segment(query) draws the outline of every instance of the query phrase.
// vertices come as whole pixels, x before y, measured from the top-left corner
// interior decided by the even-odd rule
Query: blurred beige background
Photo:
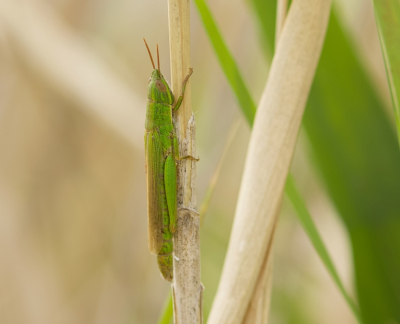
[[[159,276],[155,258],[147,250],[146,208],[143,141],[147,81],[151,72],[151,65],[141,38],[146,38],[152,50],[159,44],[163,74],[169,79],[167,2],[159,0],[0,0],[0,323],[155,323],[168,294],[169,284]],[[192,13],[192,105],[197,118],[198,166],[198,194],[200,203],[223,148],[227,134],[234,120],[242,119],[234,144],[229,150],[202,229],[202,265],[206,314],[216,290],[234,212],[250,130],[243,120],[202,28],[194,7]],[[292,315],[309,323],[354,323],[351,315],[296,219],[290,206],[285,202],[275,244],[275,275],[272,323],[286,323]],[[213,0],[208,2],[256,100],[261,95],[268,69],[263,58],[251,9],[244,1]],[[347,286],[351,287],[351,258],[346,234],[309,165],[305,138],[302,134],[293,169],[323,236]],[[369,7],[359,1],[358,12],[363,21],[371,22]]]

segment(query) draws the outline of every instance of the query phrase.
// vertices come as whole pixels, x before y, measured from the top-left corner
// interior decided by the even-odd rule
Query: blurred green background
[[[0,323],[155,323],[167,298],[169,286],[159,275],[155,257],[148,252],[143,141],[147,83],[152,68],[141,38],[146,38],[152,50],[159,44],[162,72],[170,80],[167,11],[166,1],[130,0],[107,1],[103,0],[2,0],[0,7],[0,207]],[[371,2],[367,0],[343,1],[335,1],[325,44],[309,100],[292,167],[296,181],[348,291],[358,300],[365,323],[398,323],[400,319],[400,170],[400,157],[389,91]],[[198,202],[202,200],[211,175],[219,159],[232,124],[239,119],[240,125],[233,144],[229,149],[201,231],[205,316],[209,311],[217,287],[231,228],[250,131],[210,44],[196,8],[192,2],[191,24],[192,82],[192,104],[197,123],[197,152],[201,159],[197,166]],[[271,323],[357,323],[310,243],[288,202],[284,201],[274,245],[274,280]],[[237,1],[213,0],[209,5],[225,41],[232,53],[255,102],[261,97],[273,53],[275,1]]]

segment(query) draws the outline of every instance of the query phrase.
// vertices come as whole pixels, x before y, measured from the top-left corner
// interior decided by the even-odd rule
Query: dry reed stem
[[[259,288],[255,290],[255,292],[247,310],[245,317],[243,321],[244,324],[249,324],[268,323],[270,307],[272,288],[272,265],[273,261],[272,258],[267,258],[265,265],[262,269],[262,274],[258,281]]]
[[[264,324],[268,323],[270,307],[272,289],[273,267],[273,260],[272,255],[273,241],[274,233],[277,225],[275,225],[273,234],[271,236],[267,252],[264,257],[264,261],[260,271],[260,274],[257,280],[253,295],[248,308],[242,324]]]
[[[209,319],[208,324],[237,324],[242,323],[254,292],[256,283],[266,256],[271,247],[272,236],[280,209],[281,201],[303,114],[308,95],[320,55],[329,17],[331,0],[294,0],[284,26],[271,67],[270,74],[257,111],[249,146],[230,242],[218,290]]]
[[[37,1],[26,1],[2,0],[0,6],[0,19],[7,35],[14,44],[19,47],[24,59],[33,71],[43,76],[49,85],[58,93],[87,111],[127,139],[137,150],[143,150],[143,126],[145,101],[138,98],[107,66],[79,36],[70,29],[67,25],[57,18],[57,14]]]
[[[285,20],[286,18],[288,7],[288,0],[278,0],[277,3],[277,9],[276,22],[275,41],[275,48],[276,48],[283,29]]]
[[[178,162],[178,220],[177,229],[174,235],[174,279],[173,283],[174,319],[174,324],[197,324],[202,323],[202,286],[200,278],[200,220],[197,212],[196,181],[196,162],[188,159]],[[172,89],[176,98],[180,95],[183,80],[188,75],[190,66],[190,8],[188,0],[168,0],[169,18],[169,27],[171,62],[171,77]],[[175,116],[175,127],[180,145],[180,156],[188,155],[195,156],[195,119],[191,109],[191,92],[189,79],[182,104]]]
[[[268,244],[270,247],[264,258],[264,262],[255,285],[255,289],[242,324],[268,324],[272,287],[273,282],[272,279],[273,275],[272,248],[273,236],[271,236],[271,240]],[[276,26],[275,43],[275,48],[278,48],[278,42],[282,32],[288,9],[288,0],[277,0]]]

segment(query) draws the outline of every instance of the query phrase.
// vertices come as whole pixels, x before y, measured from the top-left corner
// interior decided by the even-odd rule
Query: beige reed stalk
[[[287,13],[288,5],[288,0],[278,0],[277,3],[276,25],[275,36],[275,49],[277,46],[277,44],[282,32]]]
[[[174,324],[202,324],[202,294],[203,288],[200,278],[200,243],[199,234],[200,220],[197,211],[196,182],[196,162],[191,160],[184,160],[179,163],[178,170],[178,212],[177,229],[174,235],[174,279],[172,284],[174,309]],[[182,81],[189,72],[190,64],[190,8],[188,0],[168,0],[171,67],[171,79],[173,92],[177,97],[181,92]],[[186,87],[184,100],[175,117],[175,126],[180,145],[180,156],[188,155],[195,156],[195,119],[191,109],[191,91],[190,87],[191,81],[189,81]]]
[[[257,111],[251,137],[230,241],[221,279],[208,322],[210,324],[238,324],[243,322],[253,295],[258,278],[263,276],[262,267],[268,268],[273,235],[279,213],[286,180],[294,150],[305,106],[320,55],[329,17],[331,0],[294,0],[292,4],[281,35],[271,67],[270,74]],[[260,282],[268,282],[268,278]]]
[[[242,324],[268,324],[272,289],[273,279],[273,256],[271,255],[273,250],[273,235],[271,235],[270,241],[268,244],[269,248],[264,257],[264,261],[260,271],[260,274],[256,282],[254,291],[248,307]],[[279,39],[282,32],[287,13],[288,0],[278,0],[277,3],[275,43],[275,48],[277,48]]]
[[[256,282],[254,291],[248,307],[242,324],[268,324],[272,289],[273,279],[273,258],[272,254],[273,246],[273,239],[274,235],[272,233],[268,247],[269,247],[264,257],[264,261],[260,271],[260,273]],[[282,32],[287,13],[288,0],[278,0],[277,3],[276,24],[275,43],[275,48],[277,48],[279,39]]]

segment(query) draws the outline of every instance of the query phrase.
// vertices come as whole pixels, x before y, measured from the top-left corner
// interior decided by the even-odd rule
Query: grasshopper
[[[158,66],[156,70],[151,53],[146,41],[144,40],[153,67],[153,71],[148,84],[148,100],[146,114],[144,143],[145,141],[145,155],[147,183],[148,227],[148,240],[150,252],[157,255],[157,260],[160,271],[165,280],[172,281],[173,277],[173,244],[172,237],[176,229],[177,215],[177,179],[176,160],[189,159],[199,161],[191,156],[180,157],[178,143],[172,120],[172,112],[178,110],[182,102],[186,85],[193,71],[189,68],[189,73],[184,80],[182,86],[182,92],[174,105],[174,96],[167,82],[160,71],[159,54],[157,44],[157,56]]]

